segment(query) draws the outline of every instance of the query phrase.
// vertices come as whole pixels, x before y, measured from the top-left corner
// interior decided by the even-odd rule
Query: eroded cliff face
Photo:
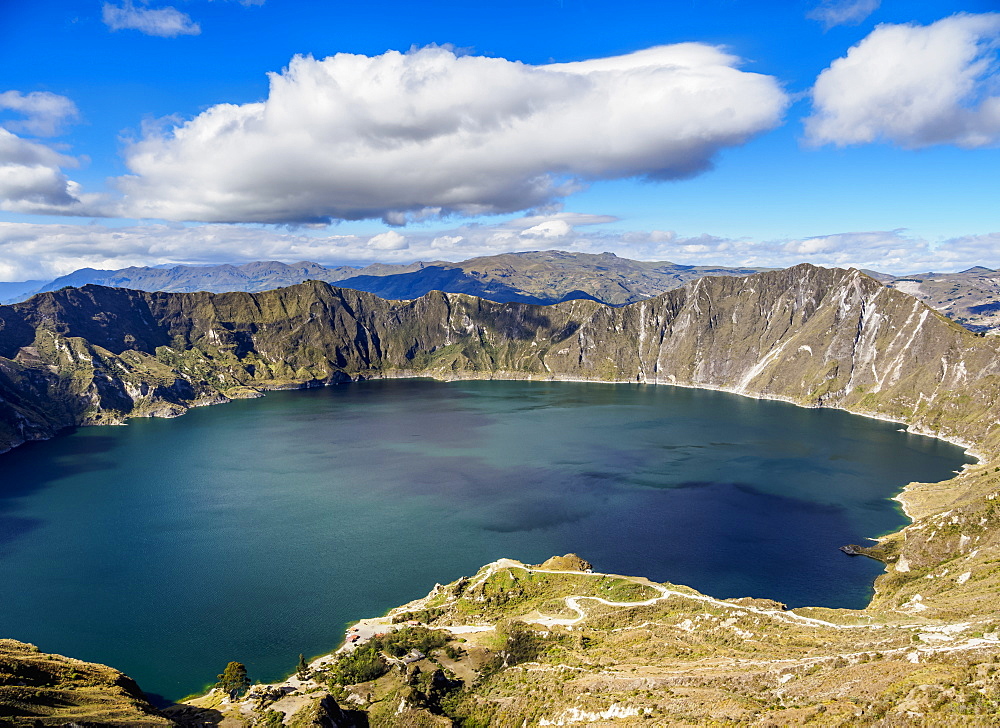
[[[39,295],[26,303],[0,308],[1,446],[9,447],[69,425],[116,421],[131,416],[178,414],[191,405],[253,395],[263,389],[309,385],[357,377],[399,376],[568,378],[671,383],[783,398],[805,405],[831,405],[904,420],[928,432],[993,444],[995,426],[987,414],[996,406],[998,357],[995,341],[975,336],[909,296],[884,287],[862,273],[805,266],[739,278],[704,278],[650,300],[615,309],[589,300],[546,306],[495,303],[459,294],[431,293],[412,301],[386,301],[373,295],[313,282],[262,293],[190,294],[150,293],[90,286]]]

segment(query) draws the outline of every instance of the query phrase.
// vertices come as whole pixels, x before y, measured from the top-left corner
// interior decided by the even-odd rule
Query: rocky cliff
[[[983,443],[996,435],[987,415],[996,405],[998,349],[994,340],[975,336],[909,296],[883,286],[859,272],[802,266],[744,277],[703,278],[649,300],[616,309],[586,300],[546,306],[495,303],[459,294],[433,292],[412,301],[387,301],[366,293],[313,282],[262,293],[153,293],[89,286],[42,294],[25,303],[0,308],[0,447],[48,435],[67,425],[120,421],[127,416],[178,414],[191,405],[253,395],[262,389],[308,385],[361,376],[518,377],[658,382],[725,389],[746,394],[778,397],[808,405],[830,405],[903,420],[926,431]]]

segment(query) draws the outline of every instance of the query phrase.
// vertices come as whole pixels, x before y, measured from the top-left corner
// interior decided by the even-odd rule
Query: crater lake
[[[0,635],[34,643],[39,649],[111,665],[133,676],[146,691],[174,700],[207,687],[231,659],[246,663],[252,680],[273,681],[293,671],[298,653],[315,656],[338,646],[347,622],[380,614],[504,556],[532,563],[574,551],[600,570],[684,584],[716,597],[768,597],[794,606],[864,607],[882,564],[837,549],[897,529],[907,521],[892,497],[909,482],[945,480],[972,459],[954,444],[899,431],[902,426],[827,409],[808,409],[717,392],[652,385],[499,381],[440,382],[416,379],[358,382],[317,389],[267,393],[266,397],[193,410],[179,419],[134,419],[126,427],[90,427],[0,455]]]

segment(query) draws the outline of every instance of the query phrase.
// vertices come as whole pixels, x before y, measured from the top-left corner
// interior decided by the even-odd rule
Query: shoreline
[[[937,485],[947,483],[986,461],[988,456],[977,448],[977,444],[957,437],[927,430],[903,420],[868,411],[859,411],[836,405],[818,404],[814,405],[804,404],[786,396],[762,393],[752,393],[742,390],[714,385],[681,383],[664,379],[618,380],[589,379],[576,377],[565,377],[549,372],[544,377],[532,376],[519,376],[510,372],[498,372],[504,376],[478,377],[442,376],[414,373],[407,373],[400,376],[394,373],[369,379],[390,379],[423,378],[446,382],[457,381],[554,381],[599,384],[609,384],[658,385],[726,393],[757,400],[782,402],[804,409],[828,409],[841,411],[858,416],[904,426],[905,433],[939,440],[958,447],[976,462],[966,464],[950,478],[932,483]],[[906,494],[920,485],[931,485],[920,481],[909,482],[891,499],[899,503],[904,514],[910,523],[897,530],[868,539],[878,542],[901,532],[916,521],[905,499]],[[369,377],[359,377],[351,381],[363,381]]]
[[[910,523],[894,531],[866,539],[879,542],[901,533],[916,522],[911,505],[907,504],[906,495],[922,485],[940,485],[948,483],[985,462],[989,457],[975,443],[958,437],[927,430],[904,420],[868,411],[855,410],[842,406],[826,404],[804,404],[790,397],[774,394],[749,392],[738,388],[714,385],[678,382],[672,376],[667,378],[615,379],[611,380],[566,376],[551,372],[536,374],[503,370],[488,372],[448,373],[397,369],[388,371],[359,373],[352,375],[343,373],[328,380],[277,383],[272,386],[262,385],[258,387],[243,384],[237,397],[220,393],[214,397],[199,398],[183,408],[166,413],[151,412],[124,416],[120,421],[73,425],[63,429],[49,437],[29,440],[0,451],[0,456],[28,442],[41,442],[51,439],[67,429],[100,425],[127,425],[130,419],[162,417],[173,419],[185,415],[189,409],[225,404],[244,399],[257,399],[273,391],[289,391],[322,388],[344,383],[385,379],[429,379],[442,382],[473,381],[526,381],[621,385],[651,385],[720,392],[750,399],[781,402],[805,409],[828,409],[841,411],[858,416],[904,426],[907,434],[933,438],[958,447],[976,462],[966,464],[950,478],[932,483],[916,481],[905,484],[900,491],[889,499],[897,502]]]
[[[304,383],[298,386],[286,386],[262,390],[260,397],[267,392],[317,388],[357,382],[396,379],[427,379],[444,383],[470,381],[522,381],[620,385],[661,385],[697,390],[714,391],[757,400],[782,402],[804,409],[830,409],[906,427],[905,433],[941,440],[962,449],[964,453],[975,459],[976,463],[967,463],[951,478],[933,484],[942,484],[950,482],[969,469],[984,462],[985,455],[974,449],[973,445],[961,439],[919,430],[907,422],[875,413],[856,411],[843,407],[822,404],[812,405],[803,404],[785,396],[747,392],[725,387],[680,383],[663,379],[632,380],[628,379],[610,380],[560,376],[552,373],[539,376],[516,372],[503,371],[493,372],[491,376],[451,376],[406,370],[396,370],[391,372],[372,374],[361,374],[337,381]],[[870,541],[880,542],[902,532],[916,521],[902,498],[913,486],[929,484],[915,481],[905,485],[896,495],[888,499],[899,503],[909,523],[891,532],[876,537],[867,537]],[[391,608],[379,617],[364,617],[348,622],[348,630],[362,624],[391,626],[391,615],[409,605],[424,600],[426,596]],[[309,661],[309,668],[320,667],[330,662],[348,646],[346,636],[338,645]],[[285,679],[264,685],[285,685],[297,678],[293,670]],[[883,561],[883,574],[890,573],[892,565]],[[872,605],[870,601],[860,611],[865,611]],[[878,592],[873,590],[872,600]],[[811,605],[803,609],[817,608]]]
[[[442,382],[485,381],[523,381],[621,385],[663,385],[696,390],[714,391],[752,399],[782,402],[806,409],[832,409],[893,424],[904,425],[907,433],[937,439],[960,448],[977,462],[963,465],[962,470],[946,480],[936,481],[935,486],[949,483],[970,469],[984,462],[986,457],[975,445],[959,438],[921,430],[905,421],[870,412],[857,411],[841,406],[826,404],[804,404],[786,396],[743,391],[735,388],[704,384],[682,383],[665,378],[621,379],[613,380],[565,376],[549,372],[537,374],[510,371],[449,373],[405,370],[393,370],[385,372],[366,372],[332,379],[279,384],[272,387],[246,387],[237,398],[224,395],[215,398],[203,398],[167,417],[171,419],[186,414],[188,409],[263,397],[269,392],[314,389],[353,382],[398,379],[427,379]],[[905,485],[891,500],[899,503],[909,523],[896,530],[870,539],[876,542],[891,538],[901,533],[915,523],[915,519],[905,500],[906,494],[917,486],[930,484],[913,482]],[[336,657],[348,645],[343,638],[338,644],[309,661],[310,667],[318,667]],[[384,622],[400,606],[394,606],[380,617],[364,617],[347,623],[352,626],[365,622]],[[134,418],[164,416],[154,413],[125,416],[120,422],[98,424],[124,425]],[[263,685],[284,685],[296,677],[293,669],[286,677]],[[891,564],[884,562],[883,575],[891,572]],[[861,611],[870,608],[877,591]],[[91,425],[76,425],[83,428]]]

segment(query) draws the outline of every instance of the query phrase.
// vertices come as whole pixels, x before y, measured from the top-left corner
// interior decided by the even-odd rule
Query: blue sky
[[[308,259],[326,263],[404,262],[553,248],[698,264],[782,266],[804,261],[906,272],[1000,265],[1000,74],[997,67],[1000,21],[996,2],[829,0],[823,2],[522,0],[511,2],[342,3],[319,0],[51,0],[0,5],[0,281],[50,277],[81,267]]]

